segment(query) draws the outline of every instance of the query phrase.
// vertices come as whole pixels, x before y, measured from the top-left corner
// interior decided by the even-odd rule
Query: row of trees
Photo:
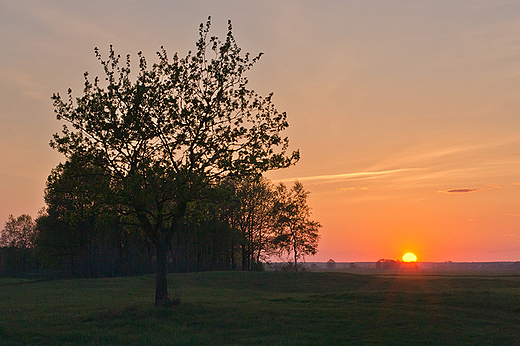
[[[151,272],[156,259],[153,247],[146,237],[127,225],[118,214],[113,212],[113,206],[101,203],[96,193],[102,190],[101,181],[95,178],[95,174],[68,162],[57,167],[48,178],[45,196],[47,208],[41,211],[35,222],[28,214],[15,218],[10,215],[0,236],[0,268],[14,270],[36,269],[40,267],[59,270],[74,276],[92,277],[139,274]],[[192,271],[226,269],[258,270],[270,256],[291,256],[297,269],[297,261],[306,255],[317,253],[319,223],[312,220],[307,201],[308,193],[298,181],[291,188],[282,183],[275,185],[265,179],[244,179],[238,182],[226,181],[212,191],[212,197],[191,204],[180,229],[169,245],[167,259],[170,271]]]

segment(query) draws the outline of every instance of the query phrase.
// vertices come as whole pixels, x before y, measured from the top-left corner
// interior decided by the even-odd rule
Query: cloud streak
[[[460,188],[456,189],[451,189],[444,191],[438,191],[442,193],[455,194],[470,193],[474,192],[481,191],[481,189],[469,188]]]
[[[373,179],[392,174],[402,173],[410,171],[417,170],[417,168],[404,168],[400,169],[386,170],[378,171],[356,172],[340,174],[310,176],[291,178],[277,180],[283,182],[298,180],[298,181],[327,182],[347,181],[356,180],[369,179]]]

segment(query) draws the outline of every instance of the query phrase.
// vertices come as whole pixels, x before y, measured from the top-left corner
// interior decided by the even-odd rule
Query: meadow
[[[487,272],[483,274],[466,272],[446,273],[421,271],[391,272],[366,271],[362,274],[339,272],[228,272],[177,273],[169,276],[170,293],[180,297],[182,305],[158,309],[153,307],[154,276],[101,279],[44,280],[7,278],[0,278],[0,345],[520,345],[520,272]]]

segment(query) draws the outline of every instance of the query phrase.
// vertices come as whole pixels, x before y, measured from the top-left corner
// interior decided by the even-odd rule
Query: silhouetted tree
[[[105,170],[77,156],[73,156],[64,163],[57,166],[51,173],[48,178],[45,192],[46,210],[37,220],[38,235],[37,242],[44,265],[57,269],[69,269],[72,276],[80,276],[95,277],[142,272],[128,267],[128,261],[122,260],[133,256],[124,256],[123,252],[129,253],[134,245],[139,245],[138,239],[133,239],[129,242],[119,222],[113,206],[105,191],[110,191],[110,176]]]
[[[47,180],[44,196],[47,206],[46,210],[37,220],[37,226],[39,230],[38,244],[45,264],[59,268],[63,266],[68,268],[72,276],[80,275],[76,271],[79,256],[88,241],[89,235],[93,230],[98,209],[102,203],[94,197],[94,186],[100,185],[103,180],[101,173],[98,169],[94,168],[86,162],[81,162],[80,157],[70,157],[66,163],[60,164],[52,170]],[[98,188],[99,194],[103,187]]]
[[[102,58],[96,47],[95,52],[104,70],[106,86],[102,87],[98,77],[91,81],[85,72],[84,95],[74,100],[70,88],[66,99],[57,94],[52,97],[58,119],[67,121],[71,126],[64,126],[62,133],[54,136],[52,146],[69,158],[76,155],[109,172],[111,197],[127,225],[137,226],[155,246],[156,265],[156,282],[155,305],[167,304],[167,255],[173,236],[177,231],[191,201],[198,199],[203,190],[215,185],[225,177],[258,174],[267,170],[286,167],[297,161],[299,155],[297,151],[287,156],[288,140],[279,135],[288,125],[285,113],[278,112],[271,101],[272,95],[262,97],[247,88],[247,80],[244,75],[260,58],[242,54],[233,37],[231,23],[225,41],[220,41],[216,36],[209,37],[210,19],[205,24],[201,24],[195,52],[181,58],[176,54],[171,58],[163,48],[157,53],[159,62],[149,67],[144,56],[139,52],[139,69],[136,80],[132,81],[129,54],[123,64],[111,46],[107,61]]]
[[[242,270],[248,270],[261,269],[261,262],[272,249],[271,241],[274,235],[275,221],[274,209],[275,199],[274,187],[269,180],[262,178],[251,178],[232,183],[232,193],[233,199],[229,202],[228,206],[230,210],[228,221],[233,229],[237,230],[240,237],[239,241],[242,263]]]
[[[307,203],[307,199],[309,192],[305,190],[303,186],[300,182],[296,181],[292,187],[288,189],[285,184],[281,183],[277,186],[276,191],[275,207],[276,217],[276,228],[277,234],[272,243],[283,253],[292,254],[294,259],[294,267],[297,272],[297,260],[306,255],[313,255],[317,253],[318,242],[320,237],[319,233],[320,223],[311,219],[311,213],[310,208]]]
[[[327,269],[334,269],[336,267],[336,263],[333,259],[329,259],[326,264]]]
[[[376,262],[375,267],[377,269],[394,269],[399,268],[400,264],[399,262],[394,260],[388,259],[381,259]]]
[[[27,263],[27,256],[29,249],[33,247],[36,234],[35,227],[35,223],[30,215],[23,214],[16,218],[11,215],[9,215],[8,219],[0,236],[0,247],[12,248],[14,250],[16,258],[15,262],[17,262],[20,269],[25,271]]]
[[[200,195],[200,198],[189,203],[183,220],[173,239],[171,256],[173,260],[172,268],[178,271],[227,270],[233,267],[234,250],[236,245],[236,233],[227,222],[225,214],[229,204],[230,194],[227,188],[220,185],[210,189],[205,189],[205,193]]]

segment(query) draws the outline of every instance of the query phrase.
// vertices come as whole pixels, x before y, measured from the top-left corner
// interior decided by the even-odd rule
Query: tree
[[[231,22],[225,41],[209,35],[211,18],[205,24],[201,24],[195,52],[181,58],[176,54],[170,58],[163,47],[157,54],[158,62],[149,67],[143,54],[139,52],[139,69],[135,81],[131,80],[130,55],[123,64],[111,45],[108,58],[104,60],[96,47],[95,53],[104,70],[106,87],[102,87],[98,77],[91,81],[86,71],[83,95],[74,100],[70,88],[66,99],[57,94],[52,97],[57,118],[67,122],[61,134],[55,134],[51,145],[69,158],[75,155],[105,169],[111,180],[109,193],[126,225],[138,227],[154,245],[156,260],[156,284],[155,305],[167,305],[167,254],[173,236],[177,230],[190,202],[198,199],[204,191],[228,176],[258,175],[265,171],[289,166],[299,159],[298,151],[288,154],[288,139],[279,135],[288,125],[285,112],[279,113],[272,102],[272,94],[262,97],[247,87],[248,82],[245,74],[260,58],[261,54],[253,58],[247,53],[243,56],[233,37]]]
[[[277,221],[277,234],[274,239],[274,243],[282,253],[292,254],[294,259],[294,266],[296,272],[297,270],[297,260],[306,255],[313,255],[317,253],[318,242],[320,237],[319,233],[320,223],[310,219],[311,215],[310,208],[307,203],[307,199],[309,192],[305,190],[303,186],[300,182],[296,181],[292,187],[288,189],[285,184],[281,183],[276,187],[276,196],[275,209]]]
[[[106,199],[106,191],[110,189],[110,182],[109,175],[100,167],[95,166],[91,163],[82,161],[80,157],[73,156],[64,163],[57,166],[48,177],[44,196],[47,206],[44,212],[37,219],[38,236],[37,243],[41,258],[45,265],[57,269],[68,269],[71,276],[93,277],[108,276],[116,274],[143,273],[140,269],[130,263],[138,261],[143,265],[138,266],[144,268],[147,261],[140,256],[125,254],[130,251],[141,248],[139,238],[134,236],[127,236],[126,232],[117,221],[117,215],[114,211],[110,201]]]
[[[0,247],[9,247],[15,249],[18,254],[18,261],[21,269],[25,271],[27,263],[27,254],[29,249],[33,247],[36,233],[35,228],[35,224],[30,215],[24,214],[16,218],[13,217],[13,215],[9,215],[8,219],[0,236]]]
[[[273,213],[274,203],[274,186],[269,180],[262,178],[255,178],[251,179],[243,179],[239,182],[232,183],[232,193],[234,198],[234,202],[230,203],[230,210],[228,221],[235,230],[239,231],[242,262],[242,270],[252,270],[261,268],[261,260],[265,257],[265,253],[271,248],[270,244],[273,236],[275,222]]]
[[[93,240],[97,235],[99,229],[97,222],[106,208],[106,204],[102,197],[109,186],[109,182],[102,169],[83,159],[79,156],[72,156],[63,164],[59,164],[51,173],[48,178],[44,197],[47,205],[46,222],[41,218],[37,219],[40,230],[39,243],[45,250],[45,257],[50,257],[51,253],[56,259],[66,258],[72,275],[78,275],[75,271],[78,256],[88,246],[92,247]],[[94,277],[92,264],[91,265],[86,276]]]
[[[231,195],[227,184],[222,184],[207,191],[206,195],[196,201],[190,202],[183,220],[180,230],[176,232],[171,249],[172,267],[179,271],[226,270],[234,268],[236,236],[236,231],[229,226],[226,215]]]
[[[329,269],[335,269],[336,265],[336,263],[333,259],[329,259],[326,264],[326,268]]]
[[[376,262],[375,267],[377,269],[394,269],[399,268],[400,264],[399,262],[394,260],[388,259],[381,259]]]

